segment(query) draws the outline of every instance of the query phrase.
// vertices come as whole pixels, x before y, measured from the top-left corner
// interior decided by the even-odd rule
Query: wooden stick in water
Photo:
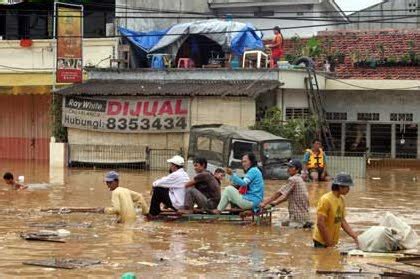
[[[50,208],[40,209],[41,212],[61,213],[63,214],[68,213],[104,213],[103,210],[103,208],[90,208],[72,207],[64,207],[60,208]]]

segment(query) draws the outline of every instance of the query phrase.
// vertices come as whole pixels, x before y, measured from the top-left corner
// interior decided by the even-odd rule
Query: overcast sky
[[[340,7],[343,11],[349,11],[360,10],[383,1],[379,0],[335,0],[335,1]]]

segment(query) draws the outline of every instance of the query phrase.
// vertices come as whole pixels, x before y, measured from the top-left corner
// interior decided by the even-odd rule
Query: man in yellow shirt
[[[337,244],[339,239],[340,227],[351,237],[352,237],[358,246],[357,234],[352,229],[345,219],[346,212],[345,207],[345,201],[343,196],[349,192],[351,186],[353,186],[353,182],[351,176],[345,173],[340,173],[335,178],[332,184],[332,191],[322,196],[318,203],[317,212],[317,223],[313,235],[314,246],[317,248],[323,248],[332,247]]]
[[[119,186],[119,175],[116,171],[111,171],[106,174],[105,178],[105,182],[110,191],[112,191],[112,207],[106,208],[104,210],[105,213],[118,215],[118,222],[121,223],[132,222],[136,220],[136,214],[135,205],[140,206],[142,211],[142,214],[145,215],[148,213],[148,206],[145,200],[141,194]]]

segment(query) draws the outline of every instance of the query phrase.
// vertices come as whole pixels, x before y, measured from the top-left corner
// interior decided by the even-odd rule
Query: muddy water
[[[340,256],[338,250],[316,250],[312,248],[311,233],[307,231],[285,229],[277,225],[280,220],[288,218],[285,204],[274,214],[274,224],[270,227],[259,227],[238,225],[161,222],[145,222],[141,220],[130,226],[115,224],[111,216],[96,214],[53,215],[36,213],[30,209],[67,206],[82,207],[102,207],[110,204],[110,195],[102,181],[104,170],[78,170],[72,169],[65,172],[63,185],[51,185],[46,189],[37,189],[19,192],[11,191],[1,182],[0,193],[0,278],[118,278],[123,272],[134,271],[142,278],[235,278],[262,277],[268,274],[257,272],[269,268],[290,268],[297,278],[314,278],[316,269],[352,269],[360,263]],[[404,216],[419,233],[420,227],[420,182],[413,178],[417,176],[420,181],[420,172],[404,169],[393,171],[370,172],[368,180],[357,180],[356,186],[347,197],[348,220],[358,232],[376,224],[379,217],[388,211]],[[20,239],[18,232],[41,229],[37,225],[64,221],[69,224],[88,222],[93,224],[90,228],[66,227],[72,234],[66,243],[29,242]],[[89,258],[103,260],[103,265],[77,270],[60,270],[22,265],[22,261],[53,258]],[[49,168],[41,163],[2,162],[0,167],[0,171],[12,170],[16,175],[25,175],[25,183],[49,183]],[[121,171],[121,185],[149,196],[151,181],[165,173],[134,171]],[[314,216],[314,207],[320,196],[328,190],[326,185],[309,185],[312,216]],[[268,195],[277,189],[282,182],[269,180],[267,187]],[[341,245],[348,246],[352,241],[343,234]],[[378,176],[382,180],[372,180]]]

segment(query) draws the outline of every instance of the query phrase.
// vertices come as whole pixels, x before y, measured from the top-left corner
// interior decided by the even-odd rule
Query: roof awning
[[[267,81],[243,80],[239,81],[207,80],[182,80],[160,81],[128,80],[98,80],[93,79],[81,84],[74,85],[57,91],[55,93],[68,96],[76,95],[93,96],[221,96],[244,97],[256,97],[262,93],[276,89],[282,84],[277,81]]]

